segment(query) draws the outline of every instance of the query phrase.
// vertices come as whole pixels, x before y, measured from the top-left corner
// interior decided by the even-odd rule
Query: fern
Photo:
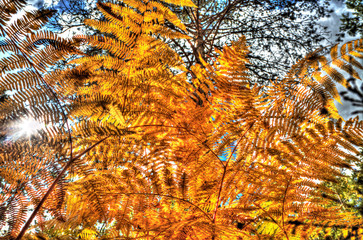
[[[283,85],[272,85],[264,96],[259,94],[259,88],[250,88],[245,70],[247,48],[242,39],[229,47],[225,47],[216,64],[193,67],[193,84],[197,88],[211,89],[209,95],[199,94],[205,105],[196,105],[187,92],[180,89],[181,95],[163,95],[172,102],[180,104],[167,105],[172,111],[164,115],[155,110],[154,99],[150,100],[146,114],[134,123],[128,119],[129,126],[124,126],[113,118],[110,105],[115,105],[118,100],[109,95],[94,102],[102,101],[104,108],[82,108],[81,103],[74,105],[82,110],[81,116],[87,115],[90,121],[115,124],[117,128],[135,130],[134,134],[116,136],[99,146],[81,162],[77,166],[82,180],[72,183],[72,191],[66,206],[86,204],[80,209],[73,209],[68,212],[68,219],[76,219],[65,224],[62,228],[77,228],[84,224],[84,219],[92,219],[88,229],[101,219],[105,223],[114,223],[104,235],[113,237],[126,236],[131,238],[151,236],[158,239],[213,238],[283,239],[302,238],[322,234],[322,229],[345,226],[344,230],[361,225],[361,220],[352,213],[342,211],[339,207],[328,207],[336,193],[323,186],[322,181],[334,181],[341,168],[348,168],[359,159],[353,154],[358,153],[356,146],[362,146],[362,123],[357,120],[333,122],[321,108],[328,108],[331,97],[324,86],[311,79],[304,79],[298,84],[288,75]],[[146,78],[163,81],[157,71]],[[98,65],[103,57],[96,57],[95,63],[98,68],[103,65]],[[121,83],[119,87],[126,90],[129,86]],[[82,138],[79,143],[83,145],[89,141]],[[106,110],[110,115],[97,115]],[[110,76],[110,83],[117,84]],[[107,215],[104,209],[112,209]],[[133,68],[122,62],[124,67]],[[90,138],[97,132],[90,132]]]
[[[299,239],[328,235],[338,226],[345,234],[352,228],[361,230],[362,222],[355,214],[333,204],[336,200],[336,193],[322,183],[335,181],[342,169],[352,168],[359,160],[357,147],[362,145],[363,123],[356,118],[343,123],[335,109],[332,99],[338,99],[334,81],[347,86],[342,70],[357,77],[362,41],[354,41],[343,46],[339,56],[337,46],[331,49],[331,63],[340,69],[330,66],[327,58],[318,52],[314,52],[294,66],[281,84],[272,84],[264,93],[256,86],[250,86],[246,67],[248,50],[243,37],[220,51],[217,60],[211,64],[202,61],[187,71],[182,60],[162,39],[183,37],[184,26],[169,9],[158,1],[127,0],[120,4],[100,3],[97,5],[108,21],[87,20],[87,24],[104,33],[99,36],[77,36],[100,50],[101,54],[81,57],[72,62],[75,66],[64,71],[51,73],[46,76],[39,74],[60,56],[58,52],[73,50],[73,42],[62,41],[50,33],[33,33],[20,44],[9,44],[25,34],[25,21],[19,21],[19,26],[12,28],[14,37],[3,44],[3,49],[15,52],[0,63],[5,73],[0,80],[1,92],[8,90],[15,92],[1,103],[1,119],[5,124],[26,113],[51,125],[29,139],[20,138],[12,144],[1,144],[1,184],[8,193],[1,195],[1,210],[9,229],[8,238],[21,238],[27,228],[26,213],[31,204],[51,212],[54,218],[45,220],[41,211],[33,211],[38,217],[37,234],[29,233],[25,237],[29,239],[37,236],[92,238],[215,239]],[[69,116],[73,121],[72,130],[65,129],[61,123]],[[162,1],[168,3],[193,6],[192,1]],[[63,108],[58,104],[55,93],[70,104]],[[174,29],[166,28],[165,22],[173,23]],[[28,61],[27,54],[35,57],[33,62]],[[34,30],[40,25],[34,19]],[[99,223],[106,227],[98,228]],[[27,99],[31,105],[24,104]],[[48,55],[54,52],[54,58]]]
[[[363,41],[360,39],[351,41],[342,45],[339,52],[339,46],[338,44],[331,48],[330,55],[331,60],[330,61],[323,55],[319,54],[320,51],[318,50],[310,54],[304,59],[299,62],[296,66],[292,68],[290,74],[297,74],[298,79],[307,79],[312,76],[315,80],[321,84],[334,99],[340,102],[340,98],[337,91],[336,91],[334,82],[338,82],[345,87],[349,86],[347,80],[341,72],[345,73],[357,79],[361,79],[355,68],[362,70],[363,68],[359,61],[363,56],[360,52],[362,52],[362,47]],[[334,68],[333,65],[337,67],[338,69]]]
[[[0,203],[1,208],[0,212],[1,218],[0,227],[6,231],[2,233],[1,239],[14,239],[21,230],[28,217],[32,205],[36,206],[49,187],[68,153],[67,148],[69,143],[62,122],[66,121],[66,115],[56,95],[49,85],[44,76],[50,66],[68,54],[77,52],[74,41],[61,39],[50,32],[40,30],[41,27],[54,12],[48,10],[33,12],[26,12],[15,21],[9,22],[12,17],[24,8],[25,1],[14,0],[16,1],[0,1],[1,15],[0,27],[2,39],[0,45],[0,51],[5,54],[0,60],[0,91],[5,93],[0,105],[0,121],[3,138],[0,146],[1,150],[0,158],[1,164],[0,177],[2,192]],[[62,219],[62,212],[61,208],[65,195],[64,187],[65,183],[63,177],[58,182],[47,203],[42,210],[47,210],[58,219]],[[34,132],[33,136],[27,136],[24,132]],[[27,120],[34,124],[30,126],[24,125]],[[28,128],[35,128],[34,123],[40,128],[34,131]]]

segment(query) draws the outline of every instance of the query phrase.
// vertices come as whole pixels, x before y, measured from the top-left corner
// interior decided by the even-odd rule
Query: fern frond
[[[1,199],[0,203],[2,210],[1,222],[5,224],[5,230],[1,236],[6,239],[10,238],[15,239],[19,233],[24,232],[24,225],[28,218],[29,210],[38,204],[40,200],[46,193],[49,187],[55,180],[66,157],[69,153],[69,134],[64,131],[62,122],[66,121],[66,115],[55,93],[44,79],[42,72],[48,71],[50,66],[60,59],[68,55],[70,51],[77,52],[73,41],[66,41],[50,33],[37,31],[51,15],[52,11],[28,12],[11,23],[2,21],[8,19],[24,6],[22,1],[0,1],[1,11],[8,11],[1,20],[1,30],[4,38],[1,42],[0,50],[9,56],[0,59],[1,70],[0,87],[4,97],[0,102],[1,144],[0,142],[2,165],[0,172],[1,184],[5,186],[2,190],[5,197]],[[39,213],[42,214],[45,209],[58,219],[62,219],[62,207],[65,194],[64,179],[59,178],[54,192],[50,195],[48,200]],[[38,129],[23,129],[27,121],[32,121],[40,126],[30,126]],[[23,131],[32,132],[29,135]]]
[[[163,2],[172,4],[177,5],[188,7],[196,7],[196,6],[193,2],[192,0],[162,0]]]
[[[355,119],[347,122],[330,120],[339,116],[333,103],[333,98],[339,99],[333,82],[345,83],[344,75],[339,71],[351,70],[347,64],[360,68],[352,59],[357,58],[361,42],[346,45],[350,58],[339,57],[338,46],[331,50],[332,63],[341,66],[338,70],[329,65],[329,60],[317,51],[298,63],[280,84],[273,84],[262,94],[260,88],[250,85],[246,67],[248,50],[243,38],[220,51],[215,63],[209,64],[201,59],[201,64],[191,67],[191,71],[186,70],[181,59],[160,37],[178,37],[182,32],[168,30],[163,24],[168,21],[183,30],[181,23],[166,7],[153,1],[124,0],[122,5],[100,3],[99,7],[109,22],[90,21],[86,23],[106,34],[102,36],[84,37],[91,45],[102,51],[99,55],[82,57],[73,61],[74,67],[42,78],[37,74],[29,80],[22,79],[37,72],[28,70],[23,73],[5,73],[0,89],[10,86],[14,94],[0,104],[0,119],[7,123],[16,115],[27,114],[39,119],[49,118],[57,123],[32,139],[45,139],[46,144],[32,144],[25,141],[12,145],[0,157],[0,161],[6,162],[0,172],[11,186],[28,174],[44,174],[39,182],[23,181],[30,200],[24,204],[36,203],[65,164],[74,163],[44,206],[56,218],[44,223],[60,232],[82,238],[94,236],[96,225],[104,224],[107,237],[119,238],[192,239],[220,238],[267,239],[307,238],[321,231],[324,227],[345,226],[361,226],[362,220],[332,204],[336,202],[335,193],[322,183],[336,181],[336,176],[341,176],[341,169],[349,169],[359,160],[355,155],[358,147],[362,146],[363,123]],[[68,143],[60,122],[64,119],[42,80],[49,84],[67,100],[66,114],[74,121],[72,131],[72,143]],[[47,54],[54,45],[51,41],[33,40],[29,45],[39,69],[46,69],[46,64],[54,61],[51,55],[47,60]],[[14,212],[24,223],[21,201],[16,198],[12,187],[6,187],[7,193],[0,198],[8,206],[14,205]],[[166,3],[193,5],[190,1],[170,1]],[[37,49],[37,43],[46,43],[46,48]],[[22,60],[14,56],[3,62]],[[32,106],[22,103],[29,98]],[[27,153],[29,148],[38,154]],[[14,233],[20,228],[16,223]],[[35,165],[37,159],[43,164]],[[15,107],[7,109],[13,102]]]
[[[40,28],[55,12],[56,11],[48,10],[41,10],[43,11],[27,12],[20,18],[16,19],[13,23],[6,27],[6,35],[11,39],[18,41],[27,33],[31,33],[32,31],[36,31],[40,29]]]
[[[17,69],[28,68],[32,66],[25,60],[23,56],[19,55],[11,55],[11,56],[3,58],[0,59],[0,74],[4,74],[3,73],[12,71]]]
[[[73,39],[71,40],[67,39],[63,39],[52,32],[50,31],[37,31],[36,34],[33,33],[27,36],[26,40],[18,47],[20,47],[25,50],[28,54],[33,54],[36,52],[42,50],[38,48],[47,47],[52,47],[53,51],[57,52],[60,54],[77,54],[81,55],[82,53],[81,51],[77,50],[77,42]]]
[[[2,0],[0,3],[0,10],[1,8],[0,15],[0,26],[1,36],[5,36],[5,27],[13,14],[21,10],[26,5],[26,1],[24,0]]]
[[[340,102],[340,97],[337,92],[333,82],[337,82],[346,87],[350,86],[349,85],[343,73],[348,74],[355,78],[360,79],[360,75],[354,68],[362,69],[362,66],[356,58],[361,59],[362,57],[360,53],[361,46],[363,41],[361,40],[356,40],[346,43],[341,46],[339,52],[339,46],[335,45],[330,52],[330,61],[324,56],[320,55],[319,51],[310,54],[294,66],[290,72],[290,77],[297,73],[297,75],[305,84],[310,85],[310,78],[322,84],[325,89],[329,92],[329,96],[332,96],[336,100]],[[331,114],[338,118],[338,116],[333,109]],[[337,68],[330,66],[334,64]],[[322,97],[327,98],[327,95]],[[299,72],[296,72],[297,68]],[[332,104],[329,108],[331,108]]]

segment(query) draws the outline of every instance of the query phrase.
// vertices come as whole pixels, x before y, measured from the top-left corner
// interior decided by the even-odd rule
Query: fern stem
[[[287,184],[284,194],[282,205],[282,226],[285,232],[285,223],[284,219],[285,205],[286,197],[288,189],[292,180],[292,176],[291,176],[288,182],[287,183]]]
[[[221,198],[221,194],[225,177],[227,172],[228,164],[236,150],[237,150],[238,145],[255,123],[256,122],[252,122],[242,135],[236,144],[230,155],[223,168],[223,173],[219,189],[218,194],[217,201],[215,207],[214,213],[212,221],[214,224],[216,221],[216,217],[218,208]]]
[[[74,161],[78,160],[81,157],[87,153],[95,147],[110,137],[105,137],[94,144],[88,148],[78,155],[71,159],[70,159],[66,165],[59,174],[57,178],[53,181],[52,185],[49,188],[46,193],[42,198],[23,227],[21,231],[18,235],[16,239],[16,240],[20,240],[22,238],[26,231],[29,227],[34,218],[37,214],[46,200],[57,184],[59,180],[63,177],[64,174]]]

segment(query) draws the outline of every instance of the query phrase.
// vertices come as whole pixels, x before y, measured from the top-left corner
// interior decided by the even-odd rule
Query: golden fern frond
[[[89,37],[88,41],[94,46],[108,51],[113,56],[100,56],[80,58],[72,62],[80,65],[75,70],[71,70],[65,75],[71,83],[75,83],[73,87],[64,87],[72,91],[77,88],[80,94],[79,103],[73,106],[73,116],[83,116],[92,121],[104,121],[115,126],[125,126],[133,123],[139,125],[149,125],[160,121],[155,115],[166,117],[173,111],[172,102],[174,98],[186,93],[182,86],[187,86],[186,82],[178,82],[182,76],[174,76],[168,68],[183,69],[181,59],[166,44],[148,35],[148,27],[140,26],[141,21],[146,24],[150,19],[162,16],[161,12],[156,11],[154,15],[140,14],[145,12],[151,6],[137,1],[131,1],[129,7],[112,4],[99,3],[98,6],[110,22],[88,21],[87,23],[101,31],[112,34],[112,37]],[[79,74],[87,76],[82,70],[92,74],[83,82],[79,82]],[[171,12],[156,2],[151,8],[159,7],[165,12]],[[169,101],[161,98],[159,94],[172,96]],[[135,23],[129,30],[126,26],[127,20]],[[155,21],[154,26],[162,26]],[[84,108],[87,104],[91,108]]]
[[[247,198],[237,198],[238,194],[232,190],[227,190],[232,184],[234,179],[238,174],[234,176],[226,172],[221,190],[227,199],[241,199],[241,210],[247,200],[261,208],[261,214],[257,215],[260,220],[257,225],[261,234],[272,235],[278,239],[286,237],[289,233],[288,226],[289,220],[287,214],[290,205],[293,214],[297,206],[290,204],[299,199],[310,203],[304,206],[305,210],[298,213],[307,217],[316,214],[324,208],[319,205],[325,203],[316,189],[322,189],[322,185],[317,182],[307,182],[297,185],[291,184],[287,187],[281,187],[281,178],[291,173],[300,178],[313,179],[317,181],[334,181],[334,175],[340,175],[339,169],[350,167],[348,161],[355,162],[359,160],[352,153],[358,153],[356,146],[361,146],[362,142],[358,140],[361,130],[361,126],[355,122],[355,129],[350,133],[338,134],[343,128],[335,129],[341,125],[341,120],[334,126],[328,119],[327,112],[333,113],[335,108],[329,96],[330,92],[336,92],[335,86],[330,84],[329,89],[322,85],[307,81],[295,82],[288,78],[285,85],[271,85],[271,91],[267,92],[269,102],[264,98],[251,98],[250,102],[254,104],[261,113],[256,115],[253,121],[253,126],[238,142],[237,154],[240,152],[240,160],[236,159],[236,165],[230,165],[233,170],[247,164],[246,174],[249,178],[238,175],[244,189],[247,184],[254,190],[240,193]],[[258,201],[267,202],[275,202],[275,206],[266,208],[260,205]],[[326,210],[331,216],[331,221],[337,220],[333,214],[333,209]],[[287,196],[285,191],[299,191],[294,193],[294,198]],[[227,56],[231,58],[237,53],[231,48]],[[318,61],[313,58],[309,58],[313,65]],[[325,61],[323,57],[317,57],[321,62]],[[350,222],[349,216],[342,221]],[[223,80],[223,78],[216,78],[215,82]],[[317,131],[312,128],[315,126],[319,126]],[[300,69],[305,75],[307,70]],[[309,196],[313,199],[308,200],[305,196]],[[349,121],[347,128],[353,124]],[[255,159],[248,163],[247,159]],[[197,69],[203,74],[203,69]],[[223,73],[227,75],[233,75],[227,72]],[[253,214],[250,211],[243,214]],[[231,156],[227,151],[226,157]],[[212,72],[212,68],[205,66]],[[259,134],[252,134],[255,130]],[[236,97],[235,93],[229,96]],[[347,149],[344,152],[338,149]],[[281,209],[281,204],[286,207]],[[238,73],[237,69],[232,73]],[[329,173],[325,170],[329,168]],[[254,173],[257,177],[253,178]],[[253,172],[249,169],[253,168]]]
[[[96,135],[101,136],[111,136],[113,135],[120,136],[132,133],[134,132],[124,129],[115,127],[115,125],[111,123],[112,124],[108,124],[106,121],[104,124],[98,124],[97,121],[89,121],[85,123],[83,122],[74,126],[73,129],[76,133],[75,137],[85,138]]]
[[[145,22],[156,22],[156,20],[160,21],[160,16],[161,16],[171,23],[180,29],[185,31],[186,29],[184,25],[175,13],[174,13],[167,7],[155,1],[150,1],[147,5],[147,9],[145,10],[151,10],[150,14],[146,20]],[[164,24],[164,20],[161,20],[161,23]],[[157,10],[155,12],[154,8],[155,9]],[[184,4],[182,3],[183,4],[178,4],[180,5]],[[188,5],[183,5],[186,6]]]
[[[116,38],[127,46],[131,47],[134,42],[137,35],[135,34],[130,36],[130,32],[123,26],[121,26],[118,24],[113,23],[112,21],[108,22],[102,22],[94,20],[87,20],[85,23],[89,26],[100,30],[100,31],[114,35]],[[93,41],[99,40],[97,41],[102,41],[102,39],[93,38],[95,39]]]
[[[96,47],[107,50],[112,54],[121,59],[126,57],[129,49],[130,48],[121,41],[119,41],[114,39],[108,38],[94,37],[90,37],[86,40],[88,40],[90,44],[94,45]]]
[[[181,21],[178,18],[170,9],[155,1],[150,1],[146,4],[137,1],[134,3],[130,3],[132,8],[124,7],[119,5],[111,4],[103,4],[99,3],[98,7],[99,6],[102,12],[110,22],[115,24],[122,28],[129,27],[131,31],[137,34],[140,30],[146,33],[158,34],[164,37],[177,38],[189,38],[186,35],[179,32],[163,26],[165,22],[165,20],[171,23],[176,27],[180,29],[185,31],[185,27]],[[144,15],[135,14],[135,11],[139,11]]]
[[[290,72],[292,76],[297,68],[298,70],[297,76],[309,85],[310,76],[328,90],[329,93],[335,100],[340,101],[340,97],[337,93],[333,82],[337,82],[346,87],[349,85],[344,75],[345,73],[355,78],[360,79],[360,75],[354,68],[362,69],[362,66],[357,59],[361,59],[362,55],[358,52],[362,52],[363,39],[351,41],[342,45],[339,52],[339,46],[338,44],[331,48],[330,53],[330,60],[316,51],[308,56],[293,67]],[[334,64],[337,68],[332,67]]]
[[[188,7],[196,7],[196,6],[193,2],[192,0],[162,0],[163,2],[172,4],[177,5]]]
[[[92,45],[106,51],[97,56],[89,56],[75,60],[76,66],[63,72],[61,77],[46,77],[71,103],[66,110],[75,122],[72,128],[74,153],[85,153],[75,160],[73,167],[46,206],[52,210],[63,209],[52,214],[60,219],[46,223],[63,233],[71,227],[78,238],[93,236],[97,224],[105,224],[111,237],[170,239],[215,238],[277,239],[302,238],[316,234],[326,226],[357,226],[363,222],[351,213],[344,213],[342,208],[329,205],[336,200],[333,191],[323,185],[324,181],[335,181],[342,168],[350,168],[358,159],[355,155],[358,146],[362,146],[363,123],[358,121],[331,121],[331,117],[337,117],[331,95],[336,97],[334,81],[344,82],[340,72],[324,66],[328,60],[316,52],[294,67],[281,85],[273,84],[262,95],[259,88],[250,86],[246,67],[248,50],[243,38],[220,51],[220,55],[215,64],[202,63],[191,68],[187,74],[180,57],[162,41],[154,38],[173,33],[164,31],[160,23],[171,21],[180,24],[170,16],[160,16],[161,12],[168,14],[168,10],[152,1],[148,2],[128,0],[122,5],[98,4],[111,23],[87,22],[107,34],[101,37],[86,37]],[[55,151],[33,146],[47,155],[40,159],[51,159],[49,173],[44,181],[48,185],[57,166],[65,164],[66,160],[53,156]],[[30,165],[23,168],[24,161],[8,165],[4,175],[13,182],[23,175],[12,177],[13,169],[19,169],[22,174],[37,170]],[[323,77],[316,81],[304,76],[318,71],[319,67],[328,73],[328,80]],[[26,82],[15,76],[14,90],[21,91]],[[60,156],[68,156],[70,146],[65,137],[60,138],[65,147]],[[31,90],[14,96],[16,102],[31,96]],[[28,145],[16,145],[16,154],[21,155]],[[190,5],[191,1],[167,1]],[[64,194],[63,182],[67,182],[68,194]],[[330,53],[334,58],[339,53],[337,48]],[[355,54],[360,42],[352,44]],[[34,102],[44,103],[44,98],[35,98]],[[121,25],[133,22],[129,30]],[[196,104],[196,94],[203,104]],[[348,59],[356,68],[358,63]],[[148,7],[158,5],[157,10]],[[27,109],[25,104],[17,107]],[[296,81],[296,74],[302,81]],[[9,160],[10,154],[3,157]],[[38,60],[46,55],[39,55]]]
[[[363,58],[363,55],[358,52],[362,52],[362,50],[363,40],[361,39],[352,41],[349,42],[344,44],[341,48],[341,57],[347,62],[360,69],[363,69],[362,65],[357,61],[356,61],[354,57],[361,58]]]

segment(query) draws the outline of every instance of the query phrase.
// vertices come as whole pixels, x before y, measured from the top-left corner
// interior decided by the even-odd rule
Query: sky
[[[28,0],[29,4],[35,6],[37,8],[41,7],[44,3],[44,0]]]

